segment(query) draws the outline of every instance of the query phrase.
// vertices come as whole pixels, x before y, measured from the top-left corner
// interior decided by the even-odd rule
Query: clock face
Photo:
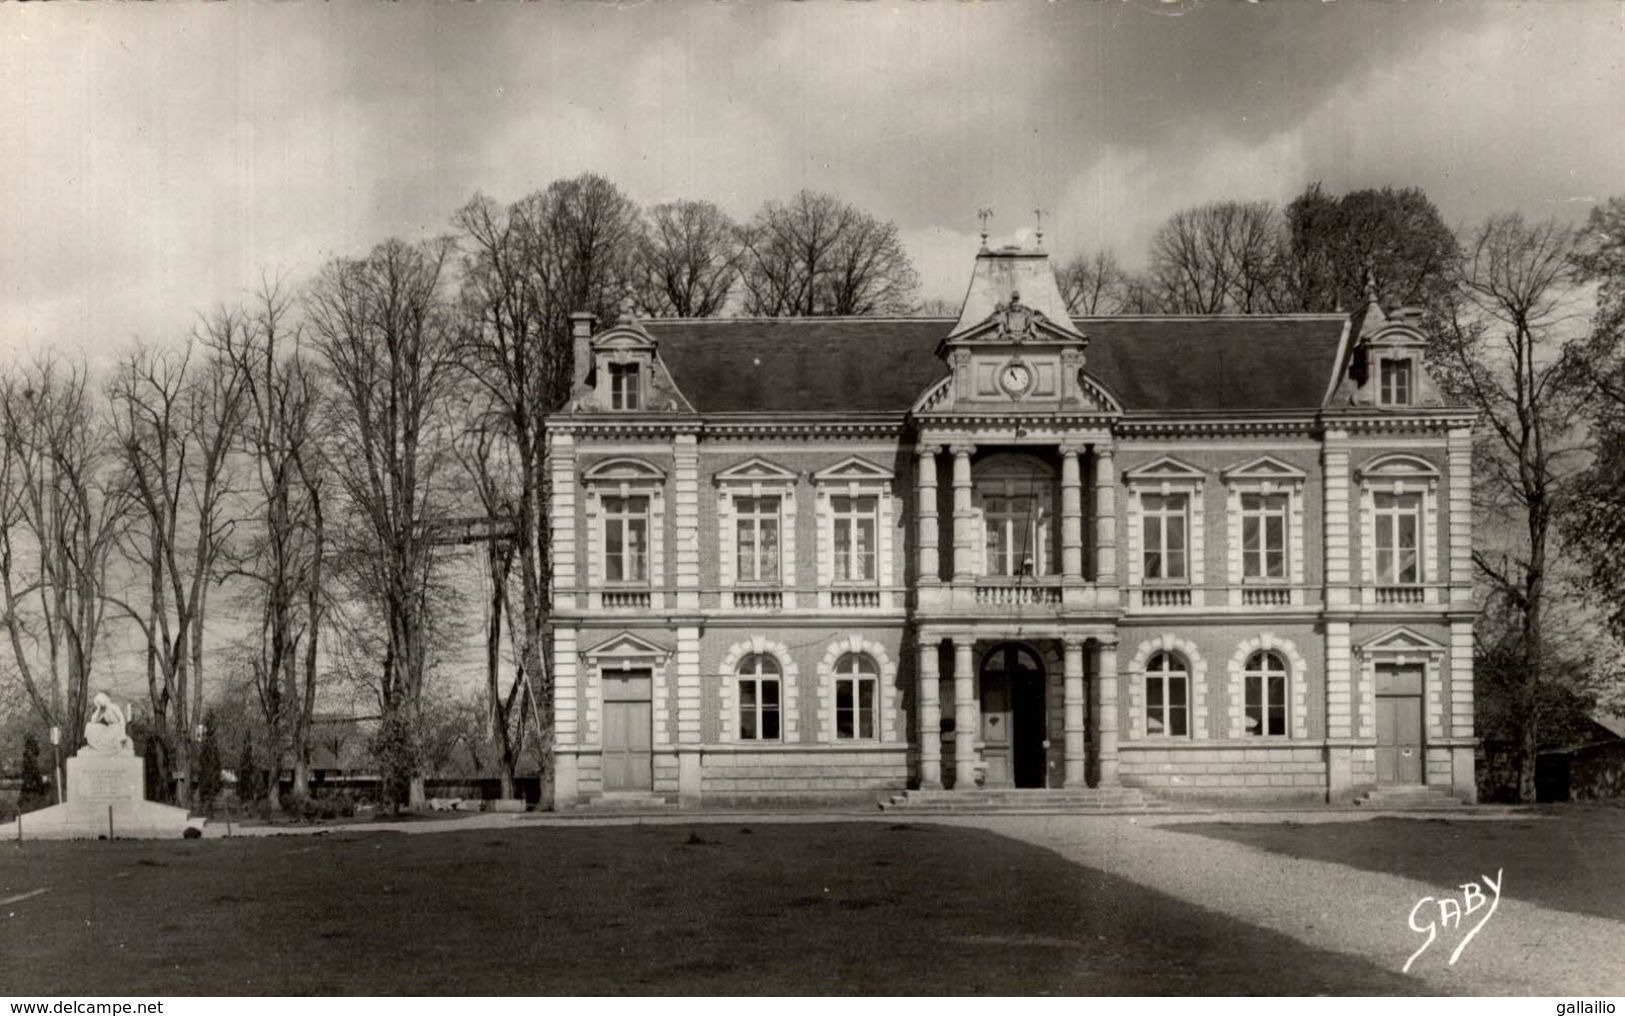
[[[1000,383],[1006,392],[1014,396],[1025,393],[1031,385],[1032,378],[1030,370],[1027,366],[1017,363],[1011,363],[1001,369],[999,377]]]

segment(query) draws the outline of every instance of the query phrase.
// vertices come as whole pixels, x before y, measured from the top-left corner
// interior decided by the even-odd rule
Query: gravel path
[[[1452,892],[1461,900],[1460,889],[1316,861],[1290,858],[1215,839],[1179,833],[1164,819],[1137,817],[1005,816],[956,816],[938,821],[988,830],[1050,849],[1066,858],[1258,926],[1271,928],[1312,946],[1355,955],[1398,972],[1427,936],[1411,931],[1406,922],[1416,901]],[[1493,916],[1469,943],[1453,967],[1447,964],[1450,952],[1485,910],[1464,919],[1463,929],[1441,929],[1438,940],[1412,964],[1411,972],[1439,994],[1537,995],[1575,997],[1625,994],[1625,923],[1547,909],[1503,895]],[[1515,892],[1517,871],[1503,874],[1503,892]],[[1463,871],[1459,882],[1482,881],[1482,872]],[[1620,892],[1619,886],[1596,886],[1597,892]]]

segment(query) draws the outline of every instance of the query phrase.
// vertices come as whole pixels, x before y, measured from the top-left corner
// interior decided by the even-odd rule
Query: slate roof
[[[700,413],[907,412],[926,387],[948,373],[935,348],[954,326],[952,318],[870,319],[861,318],[745,319],[643,320],[676,384]],[[1074,319],[1075,326],[1088,337],[1085,370],[1119,397],[1127,412],[1311,411],[1321,407],[1337,368],[1347,315],[1306,315],[1285,317],[1131,317]]]

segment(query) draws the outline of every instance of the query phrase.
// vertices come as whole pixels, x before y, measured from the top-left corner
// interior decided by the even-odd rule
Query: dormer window
[[[1387,406],[1404,406],[1412,404],[1412,365],[1409,359],[1386,358],[1380,361],[1379,372],[1379,404]]]
[[[609,363],[608,368],[610,384],[611,410],[636,410],[640,408],[640,367],[634,363]]]

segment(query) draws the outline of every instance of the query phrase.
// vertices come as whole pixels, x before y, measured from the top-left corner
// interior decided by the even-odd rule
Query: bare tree
[[[1475,458],[1476,502],[1489,530],[1498,523],[1518,530],[1513,551],[1497,554],[1480,547],[1474,554],[1475,564],[1488,583],[1493,602],[1489,615],[1508,618],[1509,633],[1479,631],[1479,642],[1496,644],[1501,657],[1514,660],[1511,715],[1521,747],[1520,800],[1535,800],[1535,765],[1550,685],[1560,671],[1556,646],[1548,642],[1554,524],[1583,455],[1575,422],[1583,389],[1565,373],[1562,352],[1572,296],[1570,268],[1574,245],[1573,231],[1552,222],[1526,223],[1520,215],[1493,216],[1468,238],[1455,276],[1458,298],[1435,336],[1433,359],[1442,384],[1481,413],[1486,424]]]
[[[1428,196],[1418,188],[1356,190],[1337,197],[1327,193],[1315,182],[1285,208],[1285,232],[1281,247],[1281,277],[1288,309],[1317,312],[1354,309],[1363,304],[1368,287],[1374,288],[1380,302],[1387,307],[1415,305],[1437,312],[1450,301],[1457,255],[1457,240]]]
[[[907,314],[919,280],[893,222],[884,222],[830,195],[802,190],[787,203],[767,202],[741,232],[743,255],[741,278],[746,313],[767,316],[821,316]]]
[[[518,540],[506,533],[508,523],[513,519],[515,486],[511,443],[499,437],[499,432],[478,422],[464,435],[458,454],[477,491],[485,516],[503,527],[504,534],[491,533],[483,542],[485,575],[491,591],[486,606],[486,714],[488,733],[499,749],[498,763],[501,799],[507,800],[515,797],[515,778],[521,744],[524,712],[527,702],[523,654],[528,642],[513,624],[509,589]],[[500,673],[506,619],[520,662],[504,689]]]
[[[515,488],[511,513],[522,610],[518,667],[537,693],[536,705],[541,732],[541,805],[552,806],[553,770],[551,668],[548,663],[551,610],[551,569],[548,503],[549,483],[545,418],[567,395],[571,369],[568,308],[581,296],[560,288],[564,279],[582,274],[564,270],[553,257],[537,257],[556,244],[535,234],[551,217],[535,214],[537,202],[524,202],[507,210],[478,195],[455,218],[465,251],[462,298],[466,328],[462,349],[471,382],[483,392],[491,425],[499,428],[511,451],[507,457]]]
[[[292,295],[277,282],[265,280],[247,311],[235,317],[237,327],[226,327],[232,317],[217,315],[207,333],[208,346],[238,375],[240,390],[240,445],[252,466],[252,492],[242,512],[248,533],[235,549],[232,573],[248,581],[253,622],[245,655],[263,719],[272,772],[280,772],[285,759],[292,766],[294,798],[308,793],[308,755],[316,695],[318,647],[324,614],[322,566],[327,547],[322,499],[326,473],[318,432],[323,402],[319,379],[300,349],[303,332],[294,321]],[[274,809],[281,807],[279,780],[272,779],[267,788],[267,803]]]
[[[1148,283],[1163,312],[1191,314],[1262,313],[1280,310],[1284,298],[1280,269],[1281,223],[1278,211],[1268,202],[1239,203],[1227,200],[1175,212],[1153,235]]]
[[[84,364],[45,360],[29,365],[0,382],[0,590],[7,640],[27,697],[45,724],[60,726],[74,739],[88,718],[91,676],[108,601],[110,560],[127,519],[128,498],[116,475],[115,455]]]
[[[739,251],[737,226],[720,208],[708,201],[680,200],[656,205],[649,209],[642,234],[638,239],[634,291],[640,313],[650,316],[687,318],[715,316],[725,309],[738,277]]]
[[[423,774],[411,746],[436,618],[429,608],[433,566],[433,528],[440,513],[442,471],[451,458],[446,406],[454,388],[456,340],[454,315],[442,292],[453,243],[445,239],[413,244],[391,239],[377,246],[365,258],[332,260],[321,270],[307,297],[309,328],[335,396],[327,427],[329,457],[354,523],[335,533],[346,573],[358,594],[375,603],[387,634],[378,680],[384,735],[398,741],[384,761],[388,788],[407,784],[413,806],[423,802]]]
[[[119,597],[115,601],[141,630],[146,644],[147,684],[156,727],[167,732],[169,744],[160,739],[163,768],[169,771],[168,751],[174,750],[181,774],[180,801],[190,803],[192,756],[191,720],[200,716],[207,600],[222,547],[235,521],[225,511],[233,481],[228,467],[240,420],[243,373],[238,363],[211,351],[196,359],[194,342],[162,351],[139,347],[120,362],[108,389],[115,435],[132,505],[132,523],[122,542],[128,557],[148,575],[145,609],[135,608]],[[207,333],[227,341],[243,328],[239,315],[222,310],[206,322]]]
[[[1129,300],[1130,279],[1109,249],[1101,249],[1091,253],[1079,253],[1062,264],[1056,273],[1060,291],[1070,313],[1079,316],[1110,315],[1124,313]]]

